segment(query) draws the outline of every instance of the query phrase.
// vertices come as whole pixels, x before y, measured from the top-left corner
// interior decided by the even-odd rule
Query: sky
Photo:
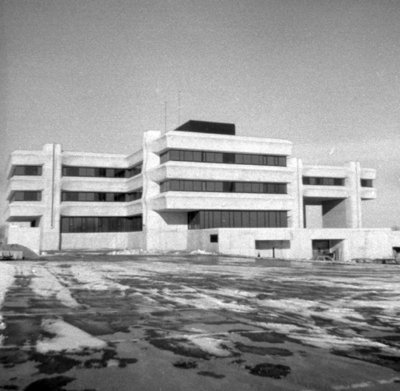
[[[100,0],[0,0],[0,208],[2,219],[5,206],[6,164],[9,154],[16,149],[40,149],[44,143],[61,143],[64,150],[129,154],[140,148],[143,131],[165,129],[164,105],[166,105],[166,129],[170,130],[190,119],[236,123],[237,135],[287,139],[294,143],[294,155],[303,159],[304,164],[320,164],[341,165],[350,160],[360,161],[363,167],[377,168],[378,200],[363,202],[363,222],[365,227],[391,227],[400,223],[400,0],[249,0],[245,1],[125,0],[104,1]]]

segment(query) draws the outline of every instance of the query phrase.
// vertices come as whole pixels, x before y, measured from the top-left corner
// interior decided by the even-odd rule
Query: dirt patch
[[[395,356],[387,354],[381,354],[380,349],[374,348],[357,348],[348,351],[336,350],[332,350],[333,354],[359,360],[376,364],[385,367],[390,368],[400,373],[400,356]]]
[[[13,348],[11,349],[1,349],[0,352],[0,362],[4,367],[5,368],[9,368],[13,367],[17,364],[21,364],[27,362],[29,359],[29,354],[22,350]]]
[[[23,391],[65,391],[64,386],[76,379],[71,377],[61,376],[56,376],[58,377],[40,379],[28,385]]]
[[[205,371],[201,371],[196,373],[199,375],[209,377],[216,379],[220,379],[225,378],[225,375],[219,374],[213,373],[215,372]]]
[[[261,331],[263,332],[244,332],[240,333],[240,335],[249,339],[254,342],[259,342],[278,343],[284,343],[286,339],[285,335],[283,334],[278,333],[274,332],[267,332]]]
[[[256,365],[252,367],[250,366],[246,366],[246,367],[252,375],[267,377],[278,379],[280,379],[287,376],[290,372],[290,367],[284,365],[278,364],[265,363],[261,363]]]
[[[181,338],[177,339],[167,338],[154,338],[147,341],[154,346],[159,349],[171,351],[175,354],[183,356],[205,359],[208,360],[211,356],[185,339]]]
[[[246,345],[239,342],[235,344],[235,348],[239,350],[240,352],[245,353],[249,353],[259,355],[263,355],[284,356],[292,356],[293,354],[292,352],[288,350],[283,348],[269,347],[258,346]]]
[[[40,373],[49,374],[53,374],[58,373],[58,374],[66,372],[76,366],[80,366],[80,361],[73,359],[61,354],[49,354],[45,355],[37,353],[31,355],[31,359],[40,363],[36,366]]]
[[[187,361],[181,360],[174,363],[173,362],[173,366],[178,368],[185,369],[192,369],[197,368],[198,365],[197,362],[193,361]]]

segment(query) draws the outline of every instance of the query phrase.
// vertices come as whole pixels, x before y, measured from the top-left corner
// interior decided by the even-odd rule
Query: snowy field
[[[303,262],[285,262],[206,256],[148,257],[87,255],[73,257],[67,256],[32,262],[0,262],[0,390],[87,390],[145,391],[228,390],[294,390],[298,391],[343,390],[400,390],[400,265],[332,265]]]

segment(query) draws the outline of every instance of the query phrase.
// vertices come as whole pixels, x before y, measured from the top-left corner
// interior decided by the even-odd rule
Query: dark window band
[[[23,176],[41,176],[42,174],[42,166],[38,165],[15,165],[17,166],[13,166],[11,176],[18,176],[22,175]]]
[[[68,217],[62,216],[61,221],[61,233],[66,233],[100,232],[125,232],[142,231],[142,215],[137,216],[121,217]]]
[[[330,186],[344,186],[345,182],[344,178],[339,178],[319,177],[313,177],[303,176],[303,184],[305,185],[309,185]]]
[[[62,191],[61,201],[72,202],[129,202],[140,199],[142,197],[142,193],[141,189],[135,192],[125,193],[99,192],[76,192]]]
[[[286,156],[278,155],[245,154],[241,153],[213,152],[204,151],[184,150],[171,149],[165,152],[160,155],[160,164],[164,163],[168,161],[177,161],[200,162],[214,163],[237,164],[255,165],[276,166],[287,166],[287,161]]]
[[[10,202],[21,201],[41,201],[41,191],[15,191],[12,196],[10,200]]]
[[[240,193],[252,193],[275,194],[287,194],[287,187],[286,183],[275,183],[253,182],[242,182],[220,181],[209,181],[187,180],[167,180],[160,184],[160,192],[175,191],[208,192]]]
[[[142,163],[134,166],[127,169],[121,168],[112,168],[90,167],[64,166],[62,168],[62,175],[65,176],[88,177],[97,177],[120,178],[129,178],[137,175],[141,173]]]
[[[287,211],[260,211],[230,210],[201,210],[201,211],[188,212],[188,229],[195,229],[222,228],[287,228]]]
[[[361,187],[367,187],[372,188],[373,186],[373,180],[371,179],[361,179]]]

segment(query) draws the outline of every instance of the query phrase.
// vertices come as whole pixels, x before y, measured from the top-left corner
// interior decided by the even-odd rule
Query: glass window
[[[188,180],[184,180],[186,181],[183,181],[184,185],[184,191],[193,191],[193,181]]]
[[[223,163],[232,164],[236,163],[235,162],[235,154],[233,153],[223,153],[222,156]]]
[[[249,155],[245,154],[244,156],[243,154],[243,164],[250,165],[251,165],[251,155]]]
[[[178,161],[179,161],[179,151],[177,150],[170,150],[169,153],[169,159],[167,160]]]
[[[184,151],[184,160],[187,161],[193,161],[193,152],[191,151]]]
[[[214,158],[215,163],[223,163],[223,153],[216,152],[218,153],[214,153]]]
[[[249,182],[244,182],[244,193],[251,193],[251,183]]]
[[[228,211],[222,211],[221,214],[221,227],[230,227],[230,212]]]
[[[215,186],[215,192],[223,192],[223,182],[219,181],[216,181],[214,182]]]
[[[210,237],[210,242],[213,243],[218,243],[218,234],[211,234]]]
[[[202,190],[202,181],[193,181],[193,191],[201,192]]]
[[[210,181],[206,181],[206,191],[210,192],[214,192],[215,190],[215,182]]]
[[[364,187],[371,187],[369,188],[373,187],[373,180],[371,179],[361,179],[361,186]]]
[[[251,211],[249,212],[250,216],[250,227],[254,227],[253,228],[257,227],[258,223],[257,225],[257,216],[258,212],[256,211]]]
[[[202,152],[198,151],[193,151],[193,161],[197,162],[201,162],[202,160]]]

